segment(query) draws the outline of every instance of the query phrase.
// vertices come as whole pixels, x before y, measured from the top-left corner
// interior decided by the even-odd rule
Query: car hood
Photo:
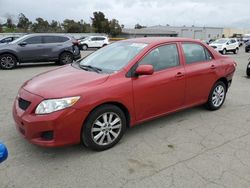
[[[70,65],[66,65],[66,66],[50,71],[40,74],[36,76],[24,83],[23,88],[24,89],[29,92],[40,96],[47,99],[52,98],[58,98],[74,96],[81,95],[84,91],[90,87],[94,87],[104,82],[108,79],[109,75],[107,74],[100,74],[93,72],[86,71],[81,69],[77,69]]]

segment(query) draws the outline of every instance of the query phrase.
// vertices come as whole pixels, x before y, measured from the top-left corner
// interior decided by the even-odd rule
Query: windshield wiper
[[[79,64],[79,67],[85,70],[92,70],[98,73],[102,71],[102,69],[100,68],[89,65],[83,65]]]

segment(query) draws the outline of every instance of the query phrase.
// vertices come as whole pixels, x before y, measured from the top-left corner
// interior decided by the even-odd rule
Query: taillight
[[[79,41],[72,41],[73,45],[77,45],[78,46],[79,45]]]
[[[237,67],[237,63],[235,61],[233,64],[235,68]]]

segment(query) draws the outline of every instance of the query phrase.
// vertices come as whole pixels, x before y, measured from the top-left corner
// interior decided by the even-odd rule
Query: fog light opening
[[[45,133],[44,131],[41,135],[41,138],[44,140],[49,141],[54,139],[54,132],[52,131],[47,131]]]

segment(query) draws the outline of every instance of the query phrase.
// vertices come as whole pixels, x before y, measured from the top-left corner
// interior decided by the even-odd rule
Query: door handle
[[[179,78],[184,76],[185,75],[181,72],[179,72],[176,74],[176,78],[177,76]]]
[[[215,65],[210,65],[212,66],[209,68],[214,69],[217,67]]]

